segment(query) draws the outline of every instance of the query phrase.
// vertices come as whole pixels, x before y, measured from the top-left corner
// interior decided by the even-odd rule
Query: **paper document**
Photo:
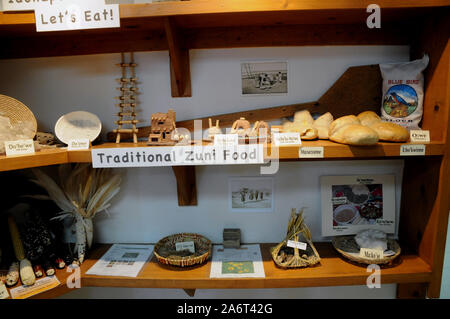
[[[141,245],[119,244],[115,244],[85,273],[88,275],[113,276],[137,277],[142,268],[150,257],[153,251],[154,245]]]
[[[240,249],[235,249],[231,248],[223,249],[223,246],[219,245],[215,245],[213,248],[213,252],[210,276],[212,278],[258,278],[264,278],[265,274],[259,245],[242,245]]]

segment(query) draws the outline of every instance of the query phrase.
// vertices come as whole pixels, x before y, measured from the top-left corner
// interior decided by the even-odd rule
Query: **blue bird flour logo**
[[[416,110],[418,106],[418,96],[415,90],[410,86],[405,84],[401,84],[392,86],[386,93],[383,100],[383,107],[385,112],[390,116],[397,118],[403,118],[408,116]]]

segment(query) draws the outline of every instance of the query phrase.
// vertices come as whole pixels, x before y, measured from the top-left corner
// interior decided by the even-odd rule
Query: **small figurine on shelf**
[[[168,113],[158,113],[152,114],[151,119],[151,132],[148,139],[148,145],[173,145],[177,142],[172,139],[172,133],[176,128],[176,113],[171,109],[169,109]]]
[[[256,122],[255,122],[254,126],[249,135],[251,138],[256,139],[258,143],[270,142],[270,131],[269,133],[270,128],[268,124],[264,121],[258,121]]]
[[[222,130],[220,128],[219,124],[219,120],[216,120],[216,124],[214,127],[212,124],[212,120],[213,119],[209,118],[209,124],[208,135],[208,139],[209,141],[213,141],[216,134],[222,134]]]
[[[230,133],[231,134],[238,134],[239,139],[239,143],[246,143],[247,140],[251,131],[250,126],[251,128],[250,122],[248,121],[243,117],[239,118],[241,119],[235,121],[232,126]]]

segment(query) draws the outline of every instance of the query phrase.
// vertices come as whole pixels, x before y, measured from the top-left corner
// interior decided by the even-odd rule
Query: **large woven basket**
[[[189,233],[181,233],[162,238],[155,246],[154,253],[158,261],[163,264],[184,267],[191,266],[204,263],[211,256],[212,246],[211,241],[202,235]],[[175,244],[179,242],[188,242],[193,240],[195,247],[195,253],[186,255],[186,250],[183,255],[176,251],[176,247]]]
[[[395,254],[391,256],[387,256],[381,259],[370,259],[362,257],[359,254],[360,250],[359,246],[354,239],[355,235],[350,235],[346,236],[339,236],[333,238],[332,243],[335,249],[343,256],[351,261],[358,263],[367,265],[368,264],[387,264],[391,262],[400,255],[401,249],[399,245],[396,241],[392,239],[388,239],[387,245],[389,250],[393,251]]]
[[[15,124],[21,122],[28,122],[32,123],[33,127],[34,135],[28,138],[33,139],[37,131],[37,122],[35,117],[29,108],[19,101],[13,98],[0,94],[0,116],[7,117],[10,119],[11,124]]]
[[[313,243],[311,234],[308,228],[304,222],[303,213],[303,209],[301,209],[297,215],[296,209],[292,209],[286,238],[281,243],[276,246],[271,248],[272,257],[276,265],[282,268],[301,268],[315,265],[320,262],[320,257]],[[289,239],[297,242],[301,240],[307,243],[307,249],[301,251],[297,248],[286,247]],[[294,252],[290,257],[286,258],[286,252]]]

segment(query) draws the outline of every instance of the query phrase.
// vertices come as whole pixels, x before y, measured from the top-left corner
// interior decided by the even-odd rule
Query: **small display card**
[[[273,136],[273,142],[275,146],[294,145],[301,145],[301,141],[299,133],[291,132],[287,133],[274,133]]]
[[[379,249],[373,249],[365,248],[361,248],[360,251],[360,257],[370,259],[381,259],[384,257],[384,253],[383,250]]]
[[[41,279],[36,280],[34,284],[30,286],[20,286],[16,288],[10,290],[11,296],[14,299],[24,299],[28,298],[32,296],[54,288],[60,285],[60,283],[56,276],[48,276]]]
[[[301,147],[299,150],[299,158],[324,158],[324,148],[322,147]]]
[[[189,250],[191,253],[195,253],[195,246],[193,241],[188,241],[190,242],[181,242],[175,243],[176,248],[176,252],[177,251]]]
[[[400,156],[424,156],[426,153],[426,146],[422,144],[403,144],[405,145],[401,145],[400,152]]]
[[[301,250],[306,250],[307,248],[307,243],[294,241],[288,239],[287,246],[293,248],[297,248]]]
[[[0,299],[5,299],[9,298],[9,294],[6,287],[2,282],[0,285]]]
[[[429,143],[430,141],[430,134],[429,130],[411,130],[410,133],[410,139],[412,143]]]
[[[214,146],[233,146],[238,145],[238,134],[218,134],[214,135]]]
[[[34,144],[33,140],[29,139],[30,140],[24,140],[10,141],[4,142],[5,144],[6,155],[8,156],[17,155],[34,154],[35,152]]]
[[[74,140],[70,140],[68,145],[68,149],[69,151],[76,150],[88,150],[90,146],[90,142],[89,139],[78,139]]]

